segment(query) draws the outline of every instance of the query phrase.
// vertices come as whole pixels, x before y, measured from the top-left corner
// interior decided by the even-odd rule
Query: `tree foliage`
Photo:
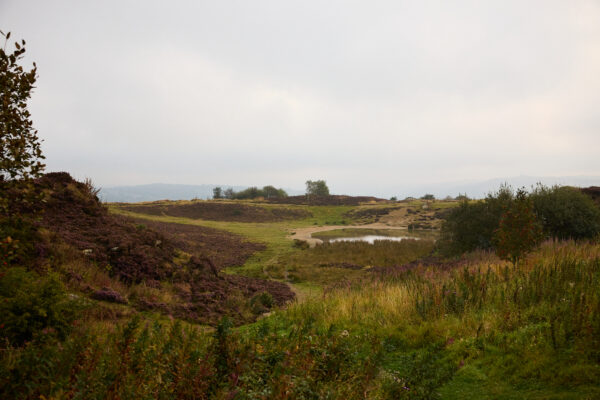
[[[442,226],[439,244],[440,250],[447,254],[459,254],[477,249],[497,249],[498,242],[495,236],[502,223],[507,232],[521,224],[528,225],[527,218],[534,216],[537,224],[542,230],[542,237],[560,239],[592,239],[600,235],[600,210],[591,199],[576,188],[555,186],[550,188],[540,184],[528,194],[524,189],[519,190],[516,197],[511,188],[503,185],[498,192],[489,194],[486,198],[480,201],[472,201],[464,200],[448,214]],[[527,237],[521,237],[526,243],[522,244],[526,247],[531,240]],[[516,248],[515,242],[511,245],[505,242],[505,246]],[[524,209],[531,206],[531,214]],[[516,207],[517,211],[509,211]],[[508,210],[511,214],[506,216]]]
[[[494,240],[497,253],[499,257],[510,261],[515,265],[523,256],[534,248],[540,241],[542,237],[542,228],[534,212],[532,201],[524,190],[519,189],[514,199],[505,210],[500,219],[498,228],[494,233]]]
[[[464,198],[459,205],[449,213],[442,226],[439,247],[445,254],[459,254],[477,249],[492,249],[494,245],[494,233],[505,210],[509,208],[514,196],[512,189],[504,184],[497,192],[488,194],[482,201],[472,202]]]
[[[27,186],[31,179],[39,176],[44,168],[42,151],[37,133],[33,126],[27,104],[32,92],[37,76],[37,68],[34,62],[32,70],[26,71],[21,64],[25,51],[25,41],[15,42],[13,52],[5,50],[11,33],[0,33],[5,39],[5,45],[0,50],[0,184],[2,188],[0,192],[0,214],[8,215],[12,206],[19,206],[19,203],[25,203],[31,199],[27,194]]]
[[[558,239],[579,239],[592,238],[600,234],[600,211],[591,198],[582,193],[579,189],[566,186],[554,186],[549,188],[539,184],[531,194],[534,209],[543,225],[546,236]]]
[[[326,180],[318,180],[314,181],[310,180],[306,180],[306,194],[309,196],[329,196],[329,189],[326,184]]]
[[[241,191],[237,192],[230,188],[225,190],[223,196],[228,199],[236,199],[241,200],[246,199],[267,198],[282,198],[288,196],[286,192],[282,189],[278,189],[273,186],[269,185],[265,186],[261,189],[257,187],[250,187]]]

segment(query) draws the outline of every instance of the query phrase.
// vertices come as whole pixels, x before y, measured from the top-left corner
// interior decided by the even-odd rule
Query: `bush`
[[[545,235],[558,239],[578,239],[593,238],[600,233],[600,210],[591,199],[576,188],[556,186],[549,188],[539,184],[530,195],[533,202],[534,210],[543,225]]]
[[[520,258],[536,246],[542,238],[542,229],[533,210],[532,201],[527,197],[527,193],[522,189],[518,191],[516,196],[510,207],[503,214],[499,222],[499,226],[494,235],[496,250],[498,256],[511,262],[515,265]]]
[[[39,252],[36,248],[36,243],[40,243],[38,230],[28,218],[18,217],[0,218],[0,268],[5,268],[16,265],[32,265]]]
[[[483,201],[472,203],[465,199],[454,209],[448,214],[443,224],[438,245],[442,252],[449,255],[454,255],[479,249],[494,249],[494,233],[498,227],[502,215],[510,206],[514,197],[512,189],[504,184],[497,193],[490,193]]]
[[[65,289],[56,274],[50,274],[43,277],[22,268],[10,268],[0,274],[0,326],[2,326],[1,335],[13,345],[20,345],[41,335],[55,335],[60,338],[65,338],[82,306],[82,302],[70,299]]]

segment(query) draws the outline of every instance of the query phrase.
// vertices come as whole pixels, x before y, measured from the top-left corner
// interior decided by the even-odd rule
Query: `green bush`
[[[56,274],[50,274],[43,277],[22,268],[11,268],[1,273],[0,278],[0,326],[2,326],[1,335],[13,345],[20,345],[35,338],[40,338],[46,336],[56,336],[61,339],[67,335],[82,306],[82,302],[75,299],[70,298],[61,282]]]
[[[510,207],[503,214],[499,222],[499,226],[494,235],[496,251],[499,257],[510,261],[515,265],[521,257],[531,250],[538,244],[542,237],[542,228],[534,212],[531,199],[527,197],[527,193],[521,189],[517,193],[515,198]]]
[[[549,188],[539,184],[530,195],[533,202],[534,210],[538,216],[543,225],[545,234],[549,237],[560,239],[578,239],[593,238],[600,233],[600,210],[595,204],[592,199],[584,194],[578,189],[566,186],[562,187],[556,186]]]
[[[261,314],[269,311],[274,305],[274,300],[271,294],[267,292],[262,292],[255,295],[251,298],[250,303],[252,310],[254,314]]]
[[[498,229],[505,211],[514,206],[515,196],[512,189],[507,186],[502,186],[497,193],[490,193],[483,201],[471,202],[464,200],[448,214],[443,224],[438,245],[441,252],[448,255],[455,255],[479,249],[495,249],[497,243],[494,238],[495,233]],[[533,211],[537,219],[542,226],[544,237],[550,237],[558,239],[591,239],[600,234],[600,210],[591,199],[576,188],[555,186],[550,188],[539,185],[525,197],[533,203]]]
[[[508,186],[501,186],[498,192],[488,194],[484,200],[477,202],[471,202],[465,199],[460,204],[448,214],[442,226],[440,238],[438,245],[440,250],[446,254],[453,255],[460,254],[478,249],[492,249],[494,245],[494,233],[498,227],[501,218],[506,209],[510,207],[514,197],[512,189]]]

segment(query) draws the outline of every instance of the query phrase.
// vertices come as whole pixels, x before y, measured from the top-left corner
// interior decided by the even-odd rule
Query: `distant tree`
[[[498,227],[494,233],[494,239],[496,252],[498,256],[512,262],[515,266],[521,258],[535,247],[541,240],[543,236],[542,231],[542,227],[534,213],[533,204],[524,189],[519,189],[513,201],[505,209],[499,221]]]
[[[6,46],[10,36],[10,32],[6,34],[0,31],[0,35],[5,38],[5,44],[0,50],[0,215],[10,215],[12,206],[18,208],[31,206],[32,198],[31,180],[41,175],[45,166],[41,161],[44,157],[41,150],[40,141],[31,121],[27,105],[37,77],[37,68],[34,62],[32,69],[28,71],[24,70],[20,63],[25,53],[25,40],[14,44],[15,49],[11,52],[6,52]]]
[[[215,187],[213,190],[213,199],[221,199],[223,197],[222,194],[222,188],[220,187]]]
[[[315,181],[308,180],[306,183],[306,194],[309,196],[329,196],[329,189],[326,184],[325,180],[319,180]]]
[[[468,196],[467,197],[466,193],[464,194],[460,194],[459,192],[459,196],[458,194],[454,199],[455,200],[461,201],[466,200],[470,200]]]
[[[268,186],[263,187],[262,191],[263,193],[263,197],[268,198],[276,198],[287,197],[287,193],[282,189],[278,189],[273,186],[270,185]]]
[[[235,194],[234,190],[231,188],[229,188],[224,191],[224,197],[227,199],[233,199]]]
[[[533,202],[533,208],[543,224],[545,234],[549,237],[560,239],[591,239],[600,234],[600,211],[591,198],[582,193],[579,189],[566,186],[554,186],[549,188],[539,184],[530,195]]]
[[[390,201],[397,201],[397,197],[396,196],[392,196],[390,199]]]
[[[421,197],[422,200],[435,200],[435,196],[432,194],[426,194]]]

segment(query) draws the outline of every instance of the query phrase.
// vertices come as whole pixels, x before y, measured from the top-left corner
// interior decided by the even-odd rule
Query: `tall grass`
[[[366,281],[324,292],[321,297],[294,304],[254,324],[235,329],[225,320],[211,333],[177,322],[160,322],[138,317],[122,323],[77,326],[66,340],[39,338],[20,348],[4,346],[0,355],[0,398],[147,398],[294,399],[490,398],[598,398],[600,391],[600,245],[548,242],[515,268],[492,257],[475,257],[470,263],[450,269],[424,265],[388,279]]]

